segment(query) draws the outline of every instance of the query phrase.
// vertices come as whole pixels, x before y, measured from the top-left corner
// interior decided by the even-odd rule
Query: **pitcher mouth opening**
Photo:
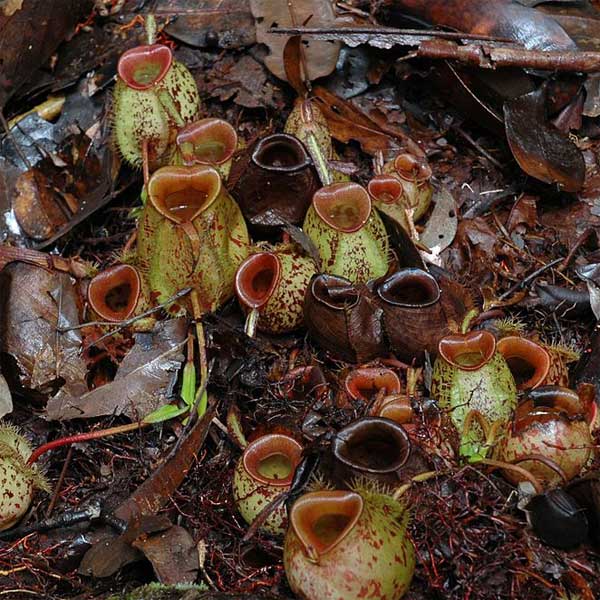
[[[281,275],[281,264],[279,259],[274,253],[262,252],[250,256],[238,268],[235,279],[235,287],[238,297],[243,304],[253,309],[257,309],[265,305],[271,297],[279,282]]]
[[[532,341],[516,336],[508,336],[498,341],[497,347],[499,352],[503,355],[515,380],[518,390],[536,388],[542,384],[548,374],[550,367],[550,358],[548,353],[544,348]]]
[[[137,270],[129,265],[118,265],[107,269],[96,275],[89,284],[87,295],[90,306],[102,319],[112,322],[119,322],[127,319],[133,314],[138,303],[141,291],[141,281]]]
[[[219,174],[213,168],[204,166],[190,167],[167,167],[159,168],[151,177],[148,186],[148,198],[155,209],[168,219],[178,224],[190,222],[209,207],[217,198],[221,191],[221,182]]]
[[[411,445],[408,435],[400,425],[388,419],[377,417],[364,417],[341,430],[334,439],[332,446],[333,453],[336,459],[350,468],[364,472],[378,475],[392,473],[399,470],[408,460],[411,450]]]
[[[380,174],[369,181],[367,189],[372,198],[376,201],[385,204],[396,204],[404,197],[404,189],[401,182],[395,176],[384,174]]]
[[[345,381],[345,387],[347,392],[352,398],[367,401],[376,395],[383,391],[387,397],[394,394],[399,394],[401,390],[401,382],[397,375],[391,369],[374,367],[372,368],[362,368],[356,369],[348,374]]]
[[[168,72],[172,64],[173,58],[173,54],[169,47],[161,44],[139,46],[126,51],[119,59],[117,71],[120,77],[128,87],[137,90],[146,90],[161,82]]]
[[[556,385],[547,385],[531,389],[526,392],[524,398],[515,411],[515,420],[537,412],[546,412],[561,413],[565,416],[571,419],[578,418],[586,418],[589,412],[589,408],[576,391]]]
[[[346,491],[319,491],[306,493],[294,503],[290,515],[290,521],[292,528],[303,545],[309,559],[316,561],[339,545],[354,528],[363,511],[364,504],[360,495],[354,492]]]
[[[266,485],[281,487],[290,486],[295,470],[301,459],[302,447],[294,438],[281,434],[269,434],[256,439],[247,446],[243,456],[243,464],[245,469],[254,480]]]
[[[463,371],[473,371],[479,369],[490,361],[494,356],[496,349],[496,339],[493,334],[487,331],[478,331],[463,335],[454,335],[448,336],[440,340],[438,347],[439,353],[445,361]]]
[[[424,183],[430,180],[432,175],[432,170],[426,160],[409,153],[405,153],[397,156],[394,161],[394,167],[398,175],[403,179],[414,182],[418,184]]]
[[[252,161],[261,168],[281,172],[294,172],[304,168],[310,164],[310,158],[302,143],[298,139],[291,135],[285,134],[273,134],[260,140],[252,155]]]
[[[185,165],[199,164],[214,165],[220,165],[231,159],[236,150],[238,142],[238,137],[234,128],[224,120],[208,118],[190,124],[181,129],[177,135],[176,142]]]
[[[434,277],[425,271],[414,268],[410,268],[397,271],[390,276],[378,287],[377,292],[379,296],[386,302],[393,305],[409,308],[420,308],[433,305],[440,299],[441,292],[438,284]]]
[[[368,193],[363,187],[357,184],[348,182],[342,182],[329,185],[318,190],[313,197],[313,206],[321,220],[334,229],[343,233],[354,233],[363,227],[369,219],[371,214],[371,201]]]

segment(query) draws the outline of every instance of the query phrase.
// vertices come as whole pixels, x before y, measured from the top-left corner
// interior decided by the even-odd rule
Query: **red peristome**
[[[233,156],[238,144],[238,137],[234,128],[224,120],[213,118],[205,118],[190,124],[181,129],[177,135],[176,142],[184,162],[187,165],[198,164],[219,165],[225,163]]]
[[[357,231],[365,225],[371,215],[371,200],[366,190],[358,184],[350,182],[340,182],[323,187],[313,195],[313,205],[319,217],[332,228],[343,233],[352,233]]]
[[[549,354],[544,348],[532,341],[518,336],[508,336],[499,340],[497,346],[498,350],[504,357],[508,364],[517,384],[517,389],[522,390],[535,388],[541,385],[545,380],[548,374],[551,364]]]
[[[404,189],[401,182],[397,178],[392,175],[386,174],[379,174],[369,181],[367,189],[372,198],[377,201],[387,204],[397,203],[402,197],[404,193]]]
[[[297,466],[301,459],[302,447],[294,438],[281,434],[267,434],[251,442],[244,451],[243,460],[244,469],[254,480],[266,485],[285,487],[290,485]],[[265,462],[272,458],[284,459],[287,472],[280,477],[274,477],[265,471]]]
[[[442,358],[452,365],[464,371],[474,371],[479,369],[490,361],[494,356],[496,349],[496,339],[492,333],[485,331],[475,331],[462,335],[451,335],[444,338],[439,342],[438,350]]]
[[[166,218],[178,224],[191,222],[211,205],[217,199],[222,189],[221,179],[217,171],[211,167],[199,165],[194,167],[165,166],[159,169],[150,178],[148,186],[148,198],[153,207]]]
[[[398,175],[403,179],[409,181],[413,181],[417,183],[423,183],[430,180],[432,174],[432,170],[428,163],[423,159],[412,154],[405,153],[397,156],[394,161],[394,167]]]
[[[261,252],[250,256],[240,265],[236,273],[235,282],[235,288],[237,296],[242,304],[252,309],[258,309],[266,304],[271,297],[279,282],[281,274],[281,263],[276,254],[269,252]]]
[[[129,318],[133,313],[137,305],[141,292],[141,281],[138,271],[130,265],[119,265],[108,268],[96,275],[91,281],[88,287],[88,301],[93,310],[105,321],[118,322]]]
[[[385,368],[371,367],[373,368],[359,368],[350,372],[346,378],[345,383],[345,389],[350,396],[355,399],[359,399],[368,400],[368,397],[384,389],[386,395],[399,394],[401,391],[401,383],[397,375],[391,369]]]
[[[128,50],[120,57],[117,68],[119,76],[128,87],[138,90],[146,90],[152,87],[164,79],[171,66],[173,59],[172,51],[167,46],[160,44],[148,45],[138,46]]]
[[[307,493],[294,503],[290,516],[291,525],[305,549],[306,553],[316,559],[330,551],[344,539],[355,525],[363,511],[363,501],[360,495],[354,492],[346,491],[327,491],[322,491]]]

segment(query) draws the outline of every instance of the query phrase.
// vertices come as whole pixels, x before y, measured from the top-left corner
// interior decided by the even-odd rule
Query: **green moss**
[[[207,589],[204,585],[192,585],[188,584],[170,585],[165,585],[158,583],[150,583],[123,595],[112,595],[106,600],[200,600],[204,591]]]

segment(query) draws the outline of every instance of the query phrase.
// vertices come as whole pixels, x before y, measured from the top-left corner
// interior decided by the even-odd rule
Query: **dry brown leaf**
[[[265,63],[269,70],[280,79],[287,81],[284,65],[283,50],[290,36],[272,34],[268,32],[270,28],[281,27],[290,27],[302,25],[310,18],[308,24],[312,27],[335,27],[340,20],[336,20],[333,4],[328,0],[294,0],[290,3],[294,14],[292,18],[287,1],[259,0],[250,0],[251,11],[256,21],[257,42],[267,45],[271,53],[265,58]],[[302,41],[309,80],[313,80],[330,74],[335,68],[338,59],[341,46],[340,42],[315,41],[308,38]]]
[[[81,339],[79,331],[73,330],[61,334],[56,331],[57,326],[65,328],[79,325],[77,296],[70,277],[64,273],[56,273],[28,264],[16,262],[7,265],[1,273],[0,304],[3,308],[0,314],[0,350],[12,356],[19,368],[19,381],[24,387],[46,393],[50,391],[51,385],[61,379],[65,381],[63,389],[71,393],[82,393],[88,389],[85,383],[87,372],[86,366],[80,355]]]
[[[451,193],[445,187],[441,187],[435,190],[433,198],[435,206],[423,232],[420,237],[420,241],[431,250],[432,254],[426,256],[427,260],[436,264],[440,265],[439,257],[442,251],[448,247],[453,241],[456,235],[458,223],[455,200]]]
[[[123,414],[138,420],[166,403],[170,387],[176,377],[183,360],[182,349],[185,343],[187,328],[186,319],[175,319],[159,323],[153,332],[136,334],[136,343],[123,360],[113,381],[79,396],[75,396],[62,391],[48,401],[46,415],[50,420],[63,420],[96,417],[109,414]]]
[[[13,405],[11,393],[7,383],[3,375],[0,374],[0,419],[4,417],[7,414],[11,413],[13,409]]]
[[[193,583],[196,579],[199,566],[199,555],[193,539],[189,532],[180,526],[172,525],[167,530],[158,532],[150,536],[142,535],[132,542],[132,546],[140,550],[151,563],[157,578],[161,583],[172,584]]]

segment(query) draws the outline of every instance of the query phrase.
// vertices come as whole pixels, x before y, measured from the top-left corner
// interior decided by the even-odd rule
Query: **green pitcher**
[[[322,261],[322,270],[326,273],[343,277],[354,283],[365,283],[369,280],[383,276],[388,271],[389,251],[388,236],[381,218],[372,208],[369,194],[362,186],[351,182],[340,182],[323,187],[314,194],[312,203],[307,212],[303,227],[304,231],[317,247]]]

